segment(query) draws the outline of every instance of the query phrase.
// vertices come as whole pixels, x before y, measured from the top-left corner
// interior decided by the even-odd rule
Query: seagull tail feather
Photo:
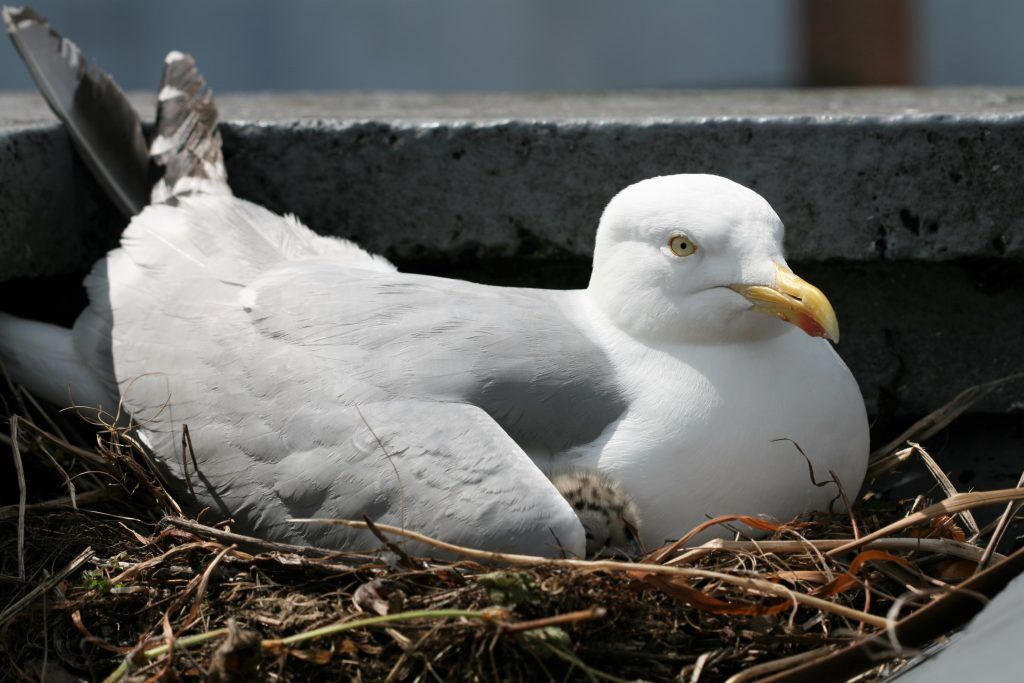
[[[221,137],[218,128],[218,111],[211,91],[197,69],[193,57],[173,51],[167,55],[158,100],[156,133],[150,148],[150,153],[156,164],[163,169],[163,176],[153,187],[151,198],[152,203],[174,203],[179,196],[195,193],[231,195],[223,158]]]
[[[4,7],[2,13],[6,30],[44,98],[66,128],[88,167],[121,211],[129,217],[139,213],[148,203],[152,177],[151,166],[139,117],[122,91],[110,77],[84,56],[76,45],[53,30],[44,18],[28,7]]]
[[[61,407],[80,406],[114,408],[112,397],[106,385],[82,360],[74,341],[73,330],[61,326],[24,319],[0,312],[0,360],[6,373],[15,384],[24,386],[37,397]]]

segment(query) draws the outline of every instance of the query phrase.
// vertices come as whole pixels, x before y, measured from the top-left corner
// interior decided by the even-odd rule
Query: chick
[[[643,551],[638,537],[641,521],[637,506],[619,483],[602,473],[590,470],[571,470],[554,474],[551,479],[555,487],[574,509],[586,532],[586,551],[588,556],[614,553],[616,550],[633,556]]]

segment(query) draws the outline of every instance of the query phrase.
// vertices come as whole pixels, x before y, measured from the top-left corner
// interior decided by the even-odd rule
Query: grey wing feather
[[[198,192],[230,195],[218,126],[218,112],[211,92],[197,69],[193,57],[177,52],[167,54],[158,100],[156,133],[149,151],[157,165],[163,168],[163,176],[153,187],[151,199],[153,203],[171,201],[183,194]]]
[[[582,526],[570,506],[516,443],[483,410],[469,405],[417,400],[395,400],[361,405],[359,418],[374,439],[368,445],[377,461],[386,454],[407,492],[404,498],[407,509],[404,522],[422,529],[429,535],[442,536],[457,544],[509,552],[582,555],[585,543]],[[331,502],[339,507],[338,512],[346,512],[343,498]],[[391,510],[391,517],[402,517]]]
[[[150,162],[139,118],[123,93],[113,80],[85,58],[76,45],[50,28],[46,20],[27,7],[14,8],[4,7],[3,12],[4,22],[11,39],[51,109],[65,124],[77,148],[94,175],[123,213],[128,216],[136,215],[148,203],[150,179]]]
[[[293,528],[288,517],[369,515],[387,523],[408,525],[458,542],[494,548],[556,553],[554,537],[573,553],[582,549],[583,533],[575,516],[524,451],[523,445],[576,443],[594,437],[623,410],[605,362],[561,312],[557,293],[486,287],[463,282],[396,273],[391,265],[347,242],[317,236],[298,223],[234,197],[202,194],[147,208],[126,230],[122,243],[88,279],[91,311],[76,328],[76,346],[100,357],[109,353],[117,388],[145,440],[172,477],[180,482],[179,451],[182,426],[188,424],[201,466],[195,482],[203,503],[220,509],[254,532],[276,538],[349,546],[365,537],[333,529]],[[105,324],[111,343],[108,349],[95,341]],[[391,457],[372,439],[367,424],[372,425]]]
[[[554,555],[583,553],[585,545],[583,527],[568,504],[516,444],[482,410],[468,405],[423,401],[397,400],[350,406],[269,406],[267,401],[256,401],[252,407],[264,409],[238,424],[236,415],[216,416],[189,429],[198,460],[198,471],[189,472],[201,504],[215,509],[241,531],[277,540],[342,549],[369,550],[380,546],[371,534],[338,526],[290,523],[292,518],[359,519],[364,515],[376,522],[409,528],[455,544],[498,551]],[[164,473],[180,484],[185,477],[176,458],[163,458]],[[408,544],[409,552],[438,555],[434,549],[417,544]]]
[[[140,398],[142,383],[159,382],[163,372],[176,377],[196,373],[196,359],[238,334],[251,323],[238,301],[240,289],[267,269],[284,262],[322,257],[365,270],[394,272],[394,266],[379,256],[369,254],[350,241],[316,235],[292,216],[282,217],[252,203],[232,197],[212,195],[183,196],[177,206],[165,204],[151,205],[131,222],[122,238],[122,246],[98,262],[85,280],[90,303],[75,323],[73,343],[83,363],[103,379],[112,396],[129,394],[139,418],[159,413],[167,397],[166,386],[150,410]],[[179,392],[184,403],[190,389]]]
[[[552,556],[583,553],[584,542],[583,528],[572,509],[511,438],[480,409],[470,405],[414,400],[393,400],[338,408],[316,416],[311,440],[330,438],[333,445],[312,451],[296,450],[275,465],[274,493],[291,516],[359,519],[364,513],[374,521],[410,528],[455,544],[506,552],[537,553]],[[378,545],[369,534],[331,526],[301,527],[304,541],[335,547],[374,547]],[[436,550],[417,544],[408,544],[409,552],[437,554]]]
[[[221,368],[245,369],[247,391],[297,401],[328,391],[330,400],[359,402],[399,396],[471,403],[484,409],[529,453],[551,455],[594,440],[625,411],[625,401],[605,353],[572,323],[564,308],[574,302],[569,293],[483,286],[461,281],[395,273],[393,266],[345,241],[317,236],[298,223],[236,198],[201,195],[183,198],[180,206],[153,205],[128,228],[121,245],[87,281],[93,313],[110,322],[118,310],[122,328],[114,328],[111,355],[118,360],[117,381],[161,370],[160,359],[169,373],[188,366],[191,373],[202,373],[193,344],[222,356],[205,358],[217,382]],[[266,367],[267,359],[296,365],[280,372]],[[146,414],[160,412],[166,394],[146,407]]]
[[[425,397],[471,403],[485,409],[530,455],[553,457],[573,447],[592,442],[625,411],[625,400],[605,352],[588,339],[567,311],[576,300],[567,292],[496,287],[417,275],[361,272],[327,260],[280,264],[252,283],[245,291],[255,327],[263,337],[288,342],[294,355],[305,357],[321,376],[345,372],[349,382],[347,389],[356,401],[372,390],[388,396]]]

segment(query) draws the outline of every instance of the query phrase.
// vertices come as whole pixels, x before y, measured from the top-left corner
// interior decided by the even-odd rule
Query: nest
[[[935,475],[936,487],[909,500],[882,502],[866,484],[866,493],[839,512],[780,522],[742,515],[712,520],[644,557],[548,560],[454,547],[398,529],[356,520],[337,522],[370,528],[382,543],[369,553],[339,552],[274,543],[234,534],[228,522],[185,516],[130,433],[105,424],[82,428],[77,417],[45,411],[20,389],[4,397],[11,430],[6,442],[16,466],[19,502],[0,509],[0,678],[39,680],[133,680],[291,681],[330,678],[372,681],[525,680],[649,680],[710,681],[880,679],[905,666],[981,609],[976,595],[993,595],[1024,566],[1020,552],[1007,558],[995,552],[1018,510],[1024,490],[959,493],[917,441],[935,434],[997,383],[969,389],[875,454],[868,481],[880,482],[897,466],[925,466]],[[462,559],[446,562],[410,556],[401,548],[406,537],[433,544]],[[733,530],[733,539],[694,544],[689,539],[702,528],[721,525]],[[999,520],[979,529],[970,509],[1004,503]],[[816,483],[834,487],[840,503],[847,494],[833,477]]]

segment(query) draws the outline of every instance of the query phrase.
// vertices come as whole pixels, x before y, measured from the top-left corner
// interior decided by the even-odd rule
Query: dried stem
[[[463,547],[435,539],[419,533],[384,524],[376,524],[377,528],[388,533],[402,536],[454,554],[481,560],[524,566],[552,566],[597,571],[628,573],[636,575],[651,574],[717,580],[754,593],[767,594],[787,599],[811,608],[840,615],[850,619],[881,628],[890,626],[887,619],[789,589],[768,581],[751,577],[744,577],[702,569],[673,567],[663,565],[601,560],[556,559],[525,555],[493,552]],[[334,524],[361,529],[367,528],[366,522],[338,519],[291,519],[292,523]]]
[[[222,542],[265,552],[274,552],[299,555],[319,559],[327,559],[344,555],[340,552],[311,546],[302,546],[265,540],[223,530],[208,526],[187,518],[167,516],[163,518],[162,523],[180,528],[196,535],[210,538]]]
[[[306,641],[350,630],[398,622],[425,619],[465,618],[491,622],[499,611],[477,610],[440,609],[411,611],[337,623],[292,635],[285,638],[265,640],[261,644],[263,648],[275,650]],[[175,649],[186,649],[225,635],[229,632],[226,627],[176,639],[174,643]],[[104,683],[115,683],[131,670],[131,662],[129,657],[113,672],[104,679]],[[170,648],[167,644],[145,650],[140,654],[147,660],[152,660],[169,652]]]
[[[743,683],[760,678],[764,675],[784,670],[829,654],[835,650],[835,646],[827,646],[766,662],[748,668],[728,678],[724,683]]]
[[[804,553],[811,549],[829,551],[846,545],[849,541],[844,539],[798,540],[737,541],[721,539],[713,539],[666,562],[667,566],[691,563],[715,552],[758,552],[780,554]],[[944,554],[972,561],[980,561],[983,551],[976,546],[951,539],[901,538],[880,538],[867,543],[865,547],[873,549],[898,550]]]
[[[26,577],[24,553],[25,533],[25,520],[27,496],[27,490],[18,437],[19,416],[13,415],[10,419],[10,436],[12,453],[17,475],[19,491],[17,539],[18,580],[25,581]]]
[[[500,629],[506,633],[514,633],[555,626],[602,618],[608,613],[604,607],[593,607],[589,609],[527,621],[504,624]]]
[[[1006,508],[998,521],[987,546],[984,551],[976,569],[976,573],[981,571],[986,567],[993,557],[997,555],[996,550],[1005,532],[1014,516],[1020,509],[1022,505],[1022,501],[1012,501],[1007,504]],[[1024,474],[1023,472],[1017,483],[1017,489],[1024,487]]]
[[[912,441],[907,442],[912,451],[916,453],[948,497],[955,496],[958,492],[943,470],[934,460],[922,446]],[[970,532],[974,535],[979,534],[979,527],[975,519],[969,510],[964,510],[958,514]]]
[[[33,601],[67,578],[93,557],[94,552],[91,547],[84,550],[62,569],[49,576],[22,597],[5,608],[0,614],[0,629],[5,625],[25,607]]]
[[[117,495],[117,489],[112,486],[87,491],[77,494],[75,502],[70,496],[26,505],[24,509],[28,512],[47,512],[61,509],[67,507],[74,507],[74,503],[81,504],[87,504],[108,499]],[[19,515],[20,505],[0,506],[0,519]]]
[[[1024,489],[1003,489],[981,492],[959,493],[924,509],[906,516],[902,519],[856,540],[850,541],[827,552],[826,556],[834,556],[865,545],[870,542],[890,535],[896,532],[942,515],[951,515],[967,509],[1017,500],[1024,500]]]

